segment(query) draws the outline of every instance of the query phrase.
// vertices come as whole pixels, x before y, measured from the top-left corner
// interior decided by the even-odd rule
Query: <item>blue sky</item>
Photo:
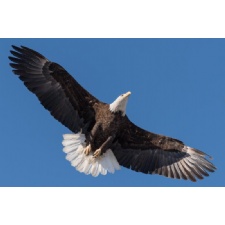
[[[0,186],[225,186],[224,171],[225,171],[224,158],[225,140],[224,136],[225,112],[225,39],[0,39],[1,79],[0,85],[1,97],[1,131]],[[54,119],[42,106],[34,95],[28,91],[22,83],[11,71],[8,58],[12,44],[27,46],[39,52],[49,59],[60,64],[85,88],[100,100],[110,103],[120,94],[128,91],[132,91],[127,108],[127,115],[134,123],[143,128],[153,132],[162,134],[182,140],[185,144],[200,149],[213,157],[213,163],[217,166],[217,171],[201,181],[194,183],[187,181],[169,179],[158,175],[146,175],[123,168],[113,175],[101,176],[94,178],[77,172],[65,159],[65,155],[62,150],[62,134],[71,132]]]

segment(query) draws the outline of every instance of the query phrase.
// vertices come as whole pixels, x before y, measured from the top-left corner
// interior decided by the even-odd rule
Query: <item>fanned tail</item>
[[[64,139],[62,143],[64,147],[63,150],[67,155],[66,154],[66,159],[70,162],[72,166],[76,168],[79,172],[84,173],[87,175],[91,174],[92,176],[96,177],[101,174],[106,176],[107,172],[111,173],[114,173],[115,171],[120,169],[120,166],[116,158],[111,150],[109,149],[101,156],[97,158],[93,158],[93,153],[92,151],[89,155],[85,155],[84,150],[86,146],[85,137],[85,135],[81,133],[76,133],[78,134],[64,134],[63,137]]]

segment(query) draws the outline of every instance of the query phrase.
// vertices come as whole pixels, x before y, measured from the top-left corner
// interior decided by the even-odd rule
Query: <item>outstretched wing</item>
[[[126,129],[123,130],[115,143],[113,144],[112,149],[120,165],[129,168],[138,172],[142,172],[148,174],[157,174],[166,176],[166,177],[196,181],[196,178],[203,179],[203,176],[208,176],[207,171],[214,172],[215,166],[206,159],[206,154],[198,150],[184,145],[181,141],[168,137],[160,135],[155,134],[144,130],[138,127],[134,124],[127,118]]]
[[[52,116],[68,128],[73,132],[77,133],[81,129],[88,129],[89,125],[93,122],[95,113],[93,107],[94,104],[100,102],[84,89],[65,69],[58,64],[50,61],[42,55],[35,51],[26,47],[20,47],[12,46],[15,51],[10,51],[14,57],[8,57],[14,63],[10,63],[14,73],[22,80],[27,88],[37,96],[43,106],[48,110],[49,110]]]

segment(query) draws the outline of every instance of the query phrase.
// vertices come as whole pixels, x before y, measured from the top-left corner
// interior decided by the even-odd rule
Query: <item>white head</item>
[[[131,92],[127,92],[127,93],[120,95],[114,102],[110,104],[109,109],[110,107],[110,111],[115,113],[116,112],[121,111],[123,116],[125,116],[126,112],[126,107],[129,95],[131,95]]]

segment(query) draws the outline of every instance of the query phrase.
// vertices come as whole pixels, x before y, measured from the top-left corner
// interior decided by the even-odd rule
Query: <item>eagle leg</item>
[[[92,145],[93,142],[95,137],[96,137],[98,129],[99,129],[99,123],[96,123],[93,128],[89,135],[87,136],[86,143],[87,146],[86,147],[84,150],[85,155],[89,155],[93,148]]]
[[[101,145],[101,147],[94,152],[93,157],[96,158],[100,156],[104,153],[105,153],[108,148],[109,148],[113,141],[115,137],[115,135],[111,136],[109,136],[105,142]]]

